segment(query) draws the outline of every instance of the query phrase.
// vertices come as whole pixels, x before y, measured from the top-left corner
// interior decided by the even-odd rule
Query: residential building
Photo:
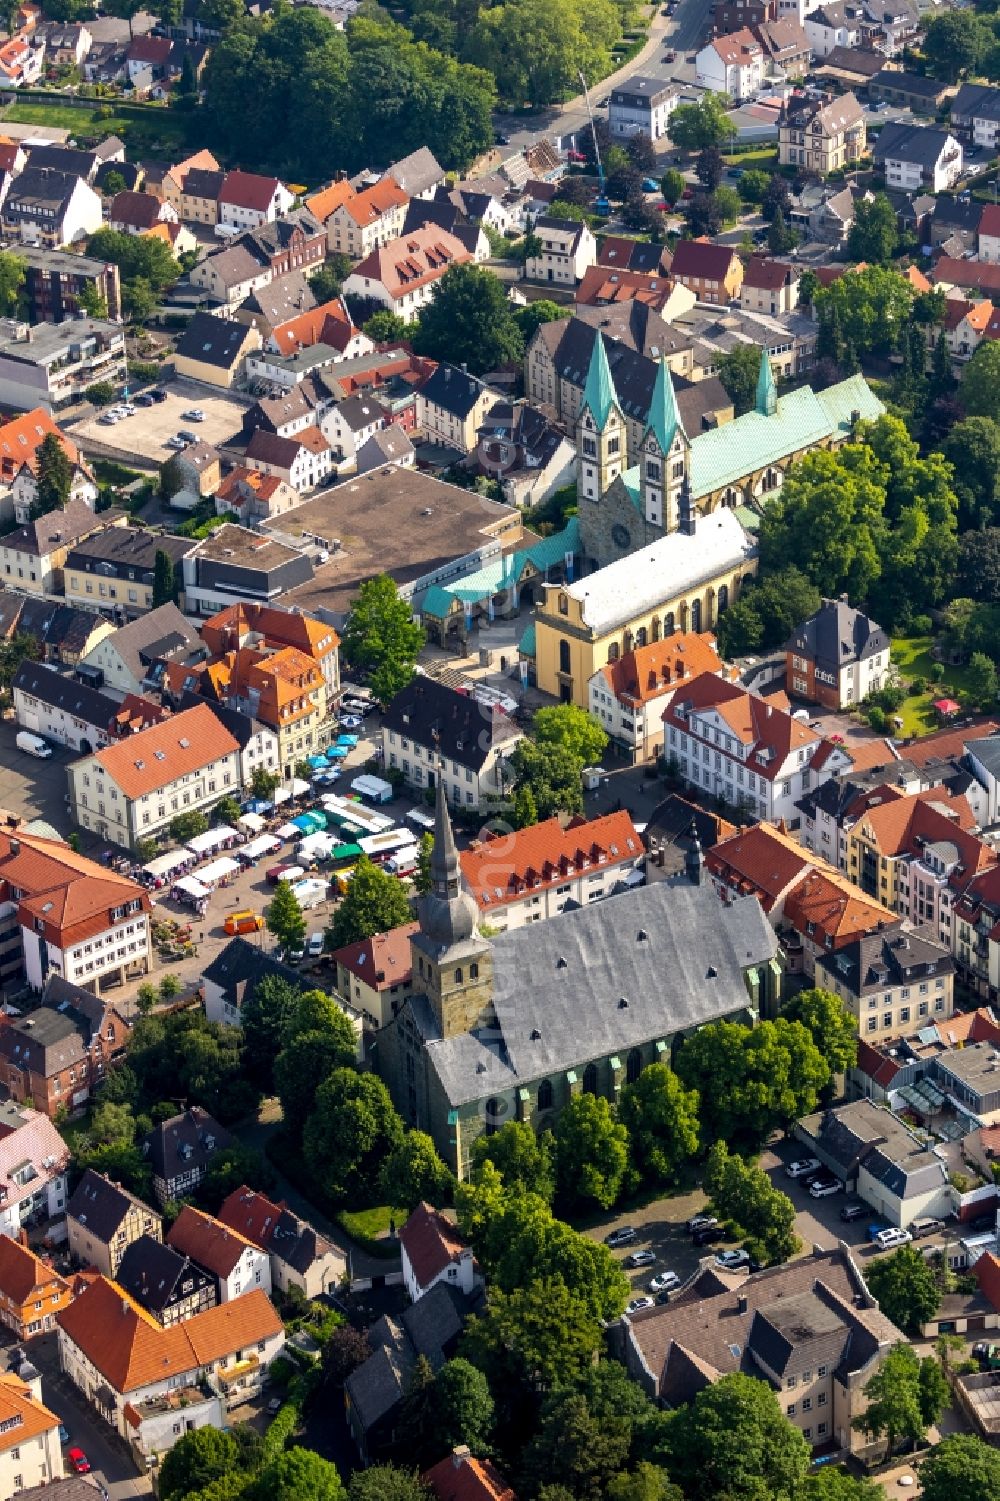
[[[331,957],[336,973],[336,990],[364,1020],[369,1028],[377,1030],[384,1026],[397,1012],[412,983],[412,963],[409,939],[418,927],[415,923],[407,923],[386,933],[381,933],[334,951]]]
[[[164,830],[179,812],[200,810],[217,802],[226,792],[240,790],[239,744],[205,704],[185,711],[76,762],[67,769],[73,819],[84,828],[96,830],[98,836],[128,849]]]
[[[302,428],[292,437],[281,437],[259,429],[253,434],[245,453],[246,464],[249,468],[280,479],[301,495],[313,490],[323,483],[336,470],[336,460],[333,448],[317,424]]]
[[[586,223],[540,216],[535,223],[533,232],[540,245],[537,254],[528,256],[525,262],[525,275],[528,280],[574,286],[580,282],[588,268],[596,264],[596,242]]]
[[[45,47],[42,39],[21,35],[10,37],[0,48],[0,77],[7,86],[12,88],[29,86],[38,82],[44,69]]]
[[[167,1451],[182,1433],[207,1424],[222,1428],[229,1408],[243,1404],[259,1393],[271,1364],[284,1346],[285,1328],[265,1293],[258,1291],[165,1328],[103,1276],[92,1282],[59,1317],[59,1351],[62,1370],[118,1435],[155,1453]],[[157,1433],[157,1443],[142,1446],[142,1431],[148,1427]],[[167,1419],[160,1426],[153,1421],[159,1413]]]
[[[186,1203],[167,1235],[167,1245],[210,1274],[214,1280],[220,1304],[225,1304],[255,1289],[271,1294],[270,1260],[267,1253],[237,1230]]]
[[[664,712],[664,754],[678,757],[682,779],[710,795],[724,798],[731,806],[745,808],[750,817],[796,820],[796,800],[813,785],[817,776],[825,777],[850,767],[846,752],[791,715],[783,695],[775,699],[762,698],[713,674],[704,672],[676,694]]]
[[[273,1286],[285,1294],[295,1287],[307,1298],[314,1299],[334,1295],[347,1271],[344,1253],[283,1204],[274,1203],[261,1194],[243,1185],[232,1192],[220,1208],[218,1219],[268,1254]]]
[[[875,74],[868,83],[869,98],[874,102],[882,102],[910,109],[913,113],[936,116],[951,99],[952,89],[945,81],[905,71],[895,67],[885,67]]]
[[[964,83],[950,103],[950,123],[953,130],[958,130],[976,145],[984,146],[992,151],[1000,134],[1000,88],[982,84]]]
[[[0,1233],[0,1323],[13,1332],[16,1340],[26,1340],[54,1328],[56,1312],[69,1305],[72,1295],[70,1284],[45,1261],[30,1250],[25,1233],[21,1231],[21,1238],[16,1239]]]
[[[858,939],[833,954],[817,956],[815,969],[817,985],[838,994],[858,1023],[859,1036],[873,1043],[905,1034],[923,1021],[945,1021],[952,1015],[955,963],[948,949],[930,939],[929,930],[911,929],[901,924]]]
[[[339,635],[330,625],[304,614],[247,602],[243,602],[222,611],[204,622],[201,628],[201,638],[214,654],[220,654],[237,648],[254,647],[275,650],[290,646],[311,658],[322,674],[325,686],[328,718],[334,716],[340,693]]]
[[[420,676],[396,695],[383,713],[380,734],[384,768],[400,768],[408,785],[425,790],[441,782],[448,797],[456,807],[482,808],[506,795],[513,786],[513,775],[507,764],[514,747],[525,737],[501,707],[487,705],[432,678]]]
[[[51,412],[79,400],[90,385],[104,381],[117,382],[123,377],[125,366],[124,334],[119,324],[77,317],[58,324],[43,323],[18,327],[13,336],[0,341],[0,400],[6,406],[29,411],[39,408]]]
[[[81,665],[100,672],[104,685],[118,696],[140,695],[145,687],[153,683],[158,662],[178,657],[186,659],[198,650],[200,643],[199,635],[174,603],[168,603],[152,609],[114,630],[105,631],[100,639],[81,654]]]
[[[567,1100],[580,1089],[614,1099],[623,1084],[637,1078],[645,1063],[669,1054],[673,1040],[708,1020],[749,1018],[749,1008],[768,1015],[777,998],[776,940],[756,901],[745,898],[723,908],[697,868],[686,884],[659,883],[485,938],[479,934],[476,900],[463,889],[443,783],[438,781],[430,889],[418,906],[419,931],[411,938],[414,969],[413,991],[378,1037],[379,1069],[407,1123],[430,1133],[439,1152],[461,1178],[467,1174],[474,1140],[507,1119],[518,1119],[541,1131],[554,1123]],[[607,975],[621,995],[609,1015]],[[672,976],[665,993],[663,974]]]
[[[918,1218],[951,1214],[955,1196],[949,1184],[946,1163],[939,1154],[892,1112],[863,1098],[804,1118],[793,1128],[795,1136],[826,1168],[891,1225],[906,1228]]]
[[[137,727],[133,713],[121,705],[118,700],[81,679],[79,675],[25,659],[17,670],[12,686],[15,716],[21,727],[85,755],[131,732]],[[149,720],[154,721],[163,716],[149,703]]]
[[[774,315],[793,312],[798,305],[801,270],[799,266],[756,255],[751,257],[745,269],[739,295],[741,306],[748,311]]]
[[[289,595],[290,591],[313,578],[313,565],[309,556],[296,548],[228,522],[197,544],[184,563],[184,593],[188,611],[193,615],[212,616],[231,604],[245,602],[271,604]],[[283,533],[294,511],[280,518],[279,528]]]
[[[796,15],[754,22],[747,16],[741,24],[749,26],[763,49],[765,75],[780,82],[803,78],[809,73],[812,62],[812,49],[804,28]]]
[[[360,393],[342,399],[324,410],[320,420],[322,431],[333,447],[340,473],[348,473],[356,469],[358,453],[371,438],[386,426],[387,413],[378,400],[368,393]],[[445,415],[441,413],[441,424],[445,425]]]
[[[679,686],[704,672],[724,673],[724,667],[712,635],[677,631],[659,641],[638,645],[597,670],[589,684],[589,710],[603,725],[616,752],[636,762],[656,760],[663,750],[663,713]]]
[[[22,244],[17,253],[25,268],[25,279],[20,291],[25,303],[25,313],[30,323],[60,323],[85,311],[81,298],[88,289],[105,304],[109,319],[119,319],[122,311],[119,270],[116,265],[73,252]]]
[[[222,472],[220,452],[204,440],[189,444],[181,451],[173,455],[172,462],[182,487],[171,498],[171,504],[176,507],[191,508],[200,500],[215,494],[221,483]]]
[[[839,49],[858,50],[860,39],[860,9],[841,0],[829,0],[824,4],[812,6],[805,0],[807,7],[802,22],[815,59],[823,59]]]
[[[996,205],[986,205],[983,209],[978,228],[978,255],[980,260],[995,264],[1000,263],[1000,208]]]
[[[103,223],[102,198],[78,175],[30,165],[11,182],[0,208],[0,227],[10,239],[41,247],[58,248],[79,241],[96,232]]]
[[[255,253],[243,240],[229,242],[221,249],[199,261],[190,274],[191,285],[215,302],[225,305],[227,313],[232,313],[273,282],[273,274],[268,263]],[[238,322],[245,325],[247,320],[241,318]]]
[[[278,476],[265,474],[259,470],[238,466],[226,475],[216,492],[216,514],[221,515],[235,515],[243,527],[252,528],[258,523],[277,517],[296,506],[302,498],[292,486]]]
[[[833,170],[849,168],[866,154],[867,145],[864,113],[854,94],[850,92],[835,98],[825,94],[817,98],[794,94],[787,100],[779,120],[779,164],[807,167],[825,177]]]
[[[0,1079],[12,1100],[30,1104],[49,1117],[80,1110],[112,1069],[124,1061],[126,1047],[133,1027],[111,1002],[64,980],[54,971],[46,982],[42,1005],[23,1016],[12,1016],[0,1031]]]
[[[446,174],[428,147],[421,147],[391,166],[383,176],[390,177],[412,198],[432,198],[439,187],[445,184]]]
[[[0,1127],[4,1128],[0,1141],[0,1232],[17,1240],[24,1225],[61,1217],[65,1210],[68,1194],[69,1149],[52,1122],[43,1114],[11,1100],[0,1101]]]
[[[863,1096],[876,1104],[897,1105],[902,1102],[891,1098],[907,1087],[918,1086],[926,1078],[937,1084],[937,1065],[939,1058],[947,1061],[954,1052],[974,1043],[989,1042],[995,1046],[1000,1044],[1000,1020],[991,1008],[983,1007],[971,1012],[958,1012],[944,1022],[925,1025],[903,1037],[876,1045],[859,1040],[857,1062],[847,1073],[848,1098]],[[916,1101],[908,1091],[902,1099],[916,1109]],[[980,1143],[988,1149],[991,1138],[983,1133]],[[924,1107],[933,1104],[933,1096],[928,1094],[923,1100]]]
[[[627,138],[637,134],[644,135],[655,141],[666,135],[670,114],[679,102],[679,94],[675,87],[666,81],[637,74],[613,88],[608,107],[608,123],[612,137]]]
[[[152,609],[157,555],[164,552],[174,566],[176,579],[181,580],[180,564],[197,546],[193,540],[126,526],[114,526],[96,532],[74,545],[67,554],[64,566],[64,590],[68,601],[121,609],[123,616],[142,614]]]
[[[189,320],[175,347],[173,361],[175,373],[205,384],[228,389],[239,381],[247,354],[261,347],[262,339],[259,330],[229,319],[218,318],[203,312],[195,312]]]
[[[994,866],[972,878],[954,901],[953,950],[964,982],[979,996],[988,997],[992,1003],[1000,996],[1000,867]]]
[[[656,805],[643,832],[643,841],[648,853],[643,866],[647,883],[669,881],[684,875],[688,869],[689,858],[704,860],[703,852],[737,830],[718,813],[705,810],[676,793],[671,793]]]
[[[107,210],[108,225],[114,230],[131,234],[137,234],[161,222],[178,223],[177,211],[167,202],[148,192],[129,190],[124,190],[116,193]]]
[[[518,1501],[514,1491],[491,1460],[474,1458],[466,1445],[455,1447],[454,1451],[423,1474],[423,1480],[437,1501]]]
[[[537,505],[574,480],[576,468],[576,451],[566,436],[543,412],[523,401],[516,402],[500,399],[493,403],[480,424],[477,435],[476,458],[481,473],[497,481],[507,502],[522,509]]]
[[[778,13],[777,0],[747,0],[743,5],[739,5],[737,0],[715,0],[711,14],[714,33],[724,35],[735,31],[745,26],[756,27],[777,17]]]
[[[233,226],[235,232],[256,227],[278,219],[292,208],[295,198],[278,179],[234,169],[225,174],[218,195],[218,223]]]
[[[386,245],[402,234],[409,197],[390,176],[359,192],[354,192],[333,209],[326,221],[329,252],[347,254],[353,260],[363,259],[378,247]]]
[[[890,644],[888,635],[874,620],[848,605],[846,595],[836,600],[824,600],[819,611],[799,626],[786,644],[786,682],[791,693],[832,710],[854,707],[884,685],[890,669]]]
[[[117,512],[97,515],[82,497],[70,497],[62,508],[28,520],[15,531],[4,536],[0,545],[0,557],[4,582],[21,592],[48,597],[63,592],[63,566],[71,547],[110,525],[124,524],[125,517]]]
[[[785,1417],[815,1449],[834,1444],[838,1451],[857,1451],[867,1440],[854,1423],[867,1406],[864,1389],[891,1350],[905,1338],[880,1311],[851,1252],[842,1244],[836,1250],[815,1250],[813,1255],[731,1281],[707,1267],[692,1277],[683,1296],[624,1319],[623,1339],[625,1367],[648,1395],[679,1406],[727,1375],[743,1372],[765,1383],[774,1394]]]
[[[298,761],[323,745],[330,716],[325,678],[313,657],[295,647],[281,647],[273,651],[245,648],[229,652],[202,670],[202,693],[268,728],[276,739],[276,770],[290,778]],[[182,681],[187,685],[192,675],[184,672]]]
[[[64,1473],[64,1463],[59,1434],[60,1418],[41,1401],[41,1382],[37,1375],[29,1382],[10,1370],[0,1375],[0,1487],[5,1495],[12,1496],[34,1486],[59,1487]]]
[[[150,901],[144,889],[127,877],[76,853],[61,841],[18,830],[0,835],[0,976],[13,979],[20,970],[31,989],[42,990],[50,974],[87,989],[138,978],[151,968]]]
[[[588,820],[578,814],[564,826],[557,816],[516,832],[494,834],[488,829],[460,855],[463,886],[476,900],[480,921],[501,933],[592,903],[632,885],[640,884],[643,844],[626,809]]]
[[[152,1168],[154,1192],[160,1205],[187,1197],[199,1185],[217,1153],[233,1146],[233,1137],[200,1106],[194,1106],[158,1124],[143,1142],[143,1151]]]
[[[65,1210],[70,1253],[86,1266],[93,1267],[107,1277],[115,1278],[128,1246],[143,1236],[162,1241],[162,1224],[159,1214],[134,1195],[105,1176],[87,1168]]]
[[[988,332],[994,312],[993,303],[988,299],[972,302],[960,296],[949,296],[946,301],[943,328],[946,344],[951,358],[958,363],[965,363],[971,358]]]
[[[701,87],[727,95],[736,103],[741,103],[755,98],[763,84],[765,61],[763,47],[749,27],[744,25],[742,29],[714,37],[696,55],[696,83]]]
[[[601,263],[588,269],[576,291],[576,305],[604,306],[637,301],[655,310],[670,322],[696,305],[696,298],[689,289],[662,272],[647,273],[636,270],[611,269]]]
[[[873,156],[876,167],[883,171],[887,188],[913,192],[921,190],[937,193],[953,188],[963,176],[963,148],[957,137],[948,132],[925,126],[889,122],[883,127],[874,143]]]
[[[470,1247],[451,1220],[426,1202],[422,1202],[413,1210],[399,1234],[403,1284],[412,1303],[416,1304],[434,1287],[442,1283],[469,1297],[484,1283]]]
[[[450,265],[462,264],[473,260],[473,255],[455,236],[432,225],[426,225],[421,229],[375,249],[358,264],[344,282],[342,290],[345,296],[365,299],[394,311],[405,323],[416,321],[421,310],[433,297],[436,285]]]
[[[499,399],[501,394],[476,377],[442,362],[417,391],[417,423],[426,440],[434,444],[455,449],[462,454],[469,454],[477,446],[477,434],[488,412]]]
[[[375,346],[370,339],[354,326],[342,299],[338,297],[301,312],[271,327],[265,345],[266,351],[288,356],[316,345],[328,345],[338,350],[344,359],[351,359],[373,352]]]
[[[300,973],[241,937],[234,937],[216,956],[206,968],[203,975],[204,1001],[207,1020],[230,1025],[239,1024],[242,1007],[263,979],[273,975],[301,987],[303,977]]]
[[[743,279],[743,264],[733,248],[703,238],[678,242],[670,269],[672,277],[694,293],[698,301],[714,304],[727,304],[739,298]]]
[[[218,1300],[214,1277],[184,1255],[150,1236],[144,1235],[129,1244],[121,1261],[115,1280],[124,1293],[166,1328],[218,1305]]]

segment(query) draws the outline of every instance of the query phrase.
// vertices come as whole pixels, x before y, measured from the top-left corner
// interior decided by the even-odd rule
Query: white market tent
[[[204,833],[193,837],[187,844],[187,849],[199,857],[204,857],[223,847],[232,843],[234,839],[240,837],[227,825],[209,829]]]
[[[312,790],[309,782],[298,778],[293,778],[290,789],[291,795],[296,797],[304,795],[308,793]]]
[[[197,877],[202,884],[209,887],[213,887],[224,879],[239,872],[240,867],[237,861],[230,857],[223,856],[200,870]]]
[[[272,796],[272,800],[275,806],[282,804],[290,800],[292,796],[292,792],[290,788],[280,786],[274,789]]]
[[[142,868],[144,873],[154,879],[163,879],[190,862],[192,853],[186,849],[168,852],[153,859]]]
[[[192,876],[187,876],[179,879],[175,884],[178,891],[196,901],[210,898],[211,892],[199,879]]]
[[[243,829],[251,833],[260,834],[266,827],[266,821],[260,814],[249,812],[242,815],[238,820],[238,826]]]
[[[280,848],[281,841],[270,834],[263,834],[248,843],[240,849],[240,858],[245,861],[254,861]]]

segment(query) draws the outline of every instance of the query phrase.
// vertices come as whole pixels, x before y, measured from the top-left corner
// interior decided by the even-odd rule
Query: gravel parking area
[[[227,395],[217,393],[188,381],[175,381],[161,388],[167,390],[167,400],[149,407],[139,407],[134,415],[122,419],[112,426],[101,424],[96,413],[72,427],[72,436],[85,450],[88,441],[134,453],[150,462],[162,465],[173,452],[164,445],[180,428],[195,433],[198,439],[216,446],[230,442],[241,430],[244,406]],[[193,407],[204,411],[204,420],[198,423],[185,419],[182,414]]]

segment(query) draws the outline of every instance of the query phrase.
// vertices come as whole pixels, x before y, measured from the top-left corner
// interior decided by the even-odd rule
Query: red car
[[[77,1474],[85,1474],[90,1472],[92,1467],[83,1450],[78,1447],[72,1447],[67,1452],[67,1457],[72,1468]]]
[[[566,156],[567,161],[577,164],[583,164],[587,161],[585,155],[579,151],[571,149],[567,151]]]

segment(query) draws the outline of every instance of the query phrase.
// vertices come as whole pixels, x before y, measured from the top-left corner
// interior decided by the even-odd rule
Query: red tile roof
[[[374,250],[354,268],[353,275],[381,283],[393,299],[398,299],[440,278],[451,264],[460,264],[473,260],[473,254],[454,236],[435,225],[427,225]]]
[[[959,287],[992,291],[1000,291],[1000,265],[972,260],[941,256],[933,266],[935,282],[939,284],[945,283]]]
[[[837,950],[859,937],[877,931],[880,926],[896,921],[896,914],[861,892],[824,862],[822,868],[809,872],[789,893],[784,904],[784,917],[798,932],[807,936],[818,946],[826,950]]]
[[[275,194],[280,185],[279,179],[239,170],[235,170],[226,173],[219,195],[219,204],[229,204],[260,212],[268,212]]]
[[[859,1038],[858,1042],[857,1067],[881,1087],[888,1090],[897,1074],[901,1071],[903,1066],[896,1060]]]
[[[626,809],[587,821],[577,816],[564,828],[557,816],[519,831],[500,834],[485,833],[478,842],[459,854],[464,883],[483,912],[490,912],[549,887],[556,886],[584,870],[611,869],[627,861],[633,862],[643,854],[643,843]]]
[[[22,921],[34,929],[40,921],[45,938],[62,948],[102,932],[111,926],[110,910],[138,901],[141,912],[150,912],[150,901],[146,890],[130,879],[96,864],[57,840],[45,839],[31,834],[0,832],[0,890],[5,896],[13,887],[20,891],[19,912]]]
[[[402,208],[409,203],[409,195],[391,178],[387,176],[371,187],[346,199],[342,206],[346,213],[362,228],[378,222],[384,215],[394,208]]]
[[[219,1277],[228,1278],[244,1253],[253,1243],[233,1228],[190,1205],[185,1205],[167,1236],[167,1245]]]
[[[420,1288],[425,1288],[450,1265],[458,1261],[468,1248],[456,1227],[445,1215],[425,1202],[421,1202],[413,1212],[399,1233],[401,1247],[405,1252]]]
[[[683,280],[685,276],[694,279],[723,281],[729,273],[734,261],[738,262],[739,258],[732,246],[718,244],[703,238],[680,241],[675,248],[671,268],[674,278]]]
[[[238,750],[238,744],[207,705],[200,705],[174,715],[166,721],[96,753],[96,759],[104,771],[130,800],[168,784]]]
[[[791,715],[776,695],[765,699],[750,693],[739,685],[704,672],[677,693],[663,714],[664,724],[697,737],[688,715],[689,709],[698,715],[714,708],[730,731],[747,749],[747,764],[752,760],[754,772],[772,782],[778,775],[791,751],[812,749],[813,765],[829,758],[833,751],[816,733]]]
[[[716,648],[715,637],[709,633],[675,632],[662,640],[626,653],[602,669],[603,675],[616,699],[626,697],[643,704],[677,687],[678,683],[691,680],[702,673],[717,673],[724,667]]]
[[[995,1309],[1000,1310],[1000,1258],[988,1252],[980,1256],[971,1269],[981,1291],[989,1300]]]
[[[357,334],[358,330],[354,326],[342,300],[338,297],[299,315],[273,328],[271,338],[282,355],[290,355],[301,349],[309,348],[318,343],[325,343],[337,348],[345,348],[351,337]]]
[[[638,302],[660,311],[667,303],[676,284],[672,278],[661,273],[652,274],[626,270],[613,270],[601,263],[587,269],[577,289],[576,300],[579,305],[605,305],[617,302]]]
[[[789,835],[769,824],[759,824],[739,832],[715,845],[705,856],[706,868],[729,888],[744,893],[757,895],[765,912],[770,912],[781,896],[816,863],[815,858]]]
[[[424,1474],[423,1478],[438,1501],[517,1501],[517,1495],[491,1461],[475,1459],[470,1454],[459,1451],[445,1458]]]
[[[979,236],[1000,237],[1000,205],[987,204],[983,209],[980,219],[978,229]]]
[[[62,1277],[24,1245],[5,1234],[0,1236],[0,1293],[16,1304],[26,1303],[35,1291],[45,1289],[46,1295],[67,1290],[67,1285]]]
[[[858,824],[863,824],[880,854],[890,858],[905,855],[921,857],[926,844],[933,842],[949,842],[956,847],[965,880],[996,863],[996,856],[986,844],[969,831],[975,826],[975,818],[966,798],[962,796],[953,797],[942,788],[930,788],[911,795],[899,796],[898,789],[883,787],[862,795],[847,811],[847,816],[856,818]]]
[[[899,755],[905,760],[921,768],[925,767],[935,758],[945,760],[964,755],[964,745],[1000,732],[1000,720],[987,719],[961,728],[945,728],[900,747]]]
[[[410,938],[419,928],[418,922],[411,922],[384,933],[380,933],[335,951],[332,957],[371,989],[380,992],[396,985],[409,983],[412,977],[412,959]]]
[[[773,291],[782,289],[791,275],[793,280],[798,278],[798,272],[790,264],[776,261],[764,256],[751,256],[744,273],[743,286]]]

